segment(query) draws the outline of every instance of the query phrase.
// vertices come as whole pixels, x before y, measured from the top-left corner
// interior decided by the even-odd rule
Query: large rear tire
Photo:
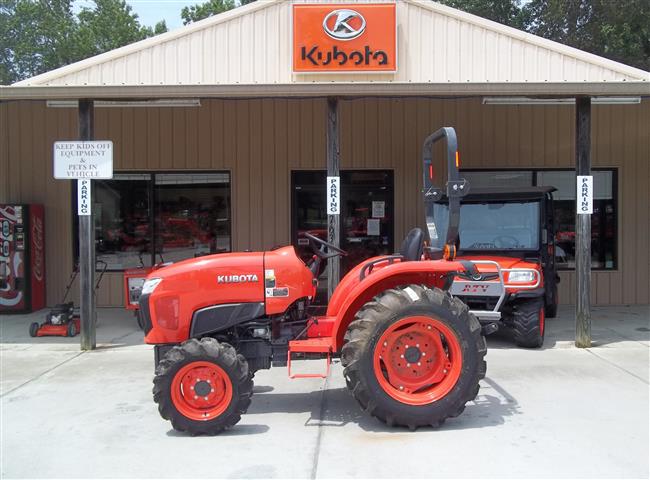
[[[170,420],[174,429],[192,434],[216,434],[235,425],[250,405],[253,387],[246,360],[242,355],[238,355],[233,347],[212,338],[204,338],[200,340],[191,339],[168,351],[158,365],[154,382],[153,394],[161,415],[165,420]]]
[[[539,298],[519,302],[514,307],[511,322],[511,329],[515,343],[520,347],[527,348],[539,348],[543,345],[545,332],[545,311],[543,299]]]
[[[414,429],[420,426],[440,426],[447,418],[458,416],[464,409],[467,402],[473,400],[478,393],[480,379],[485,378],[486,368],[485,356],[487,347],[478,321],[463,302],[451,297],[439,289],[429,289],[416,284],[386,291],[364,306],[348,328],[341,358],[348,387],[363,409],[390,426],[399,425]]]

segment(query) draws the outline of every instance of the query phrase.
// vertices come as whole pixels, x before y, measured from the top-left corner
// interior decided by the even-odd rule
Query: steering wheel
[[[321,259],[326,259],[334,257],[340,255],[347,256],[347,252],[317,237],[306,232],[303,232],[303,235],[309,239],[310,245],[315,255],[316,255]],[[327,252],[324,250],[327,249]]]
[[[513,236],[507,235],[502,235],[494,238],[493,243],[499,248],[515,248],[518,246],[519,242],[517,238]]]

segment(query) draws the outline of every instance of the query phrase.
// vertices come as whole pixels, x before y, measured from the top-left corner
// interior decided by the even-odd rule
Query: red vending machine
[[[32,205],[0,204],[0,314],[15,313],[26,313],[45,308],[44,209],[43,205]]]

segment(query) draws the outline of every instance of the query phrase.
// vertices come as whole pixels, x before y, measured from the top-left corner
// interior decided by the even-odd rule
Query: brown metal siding
[[[325,135],[326,103],[324,99],[283,99],[229,100],[203,100],[200,108],[96,109],[96,138],[114,140],[115,170],[228,170],[232,176],[233,249],[262,249],[290,241],[290,171],[296,169],[325,168]],[[479,99],[360,99],[341,102],[341,168],[383,168],[395,171],[395,237],[397,242],[411,226],[419,224],[422,214],[419,189],[421,171],[420,148],[424,137],[442,125],[454,125],[458,131],[462,166],[476,168],[573,167],[574,109],[568,106],[484,106]],[[619,268],[616,272],[593,272],[593,300],[595,304],[650,303],[650,243],[650,101],[644,100],[641,106],[597,106],[593,108],[593,165],[619,167]],[[55,140],[77,138],[76,110],[46,108],[44,102],[0,102],[0,201],[46,204],[48,303],[59,301],[72,265],[71,182],[52,180],[51,147]],[[98,305],[122,305],[122,274],[108,273],[98,295]],[[573,272],[562,272],[561,302],[573,303],[575,280]]]

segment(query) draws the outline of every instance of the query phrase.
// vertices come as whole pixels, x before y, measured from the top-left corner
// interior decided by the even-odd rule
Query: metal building
[[[595,212],[592,218],[592,304],[649,304],[650,296],[650,74],[429,1],[353,2],[362,13],[379,5],[392,7],[395,16],[367,14],[361,30],[389,46],[376,47],[358,36],[359,49],[346,51],[344,63],[336,42],[311,49],[309,30],[327,27],[326,22],[310,24],[298,20],[303,1],[261,0],[214,17],[32,78],[0,89],[0,203],[43,203],[46,207],[46,255],[48,303],[57,303],[76,256],[75,190],[71,182],[52,179],[52,142],[78,138],[76,100],[95,100],[95,138],[114,141],[115,179],[98,183],[95,189],[96,255],[109,263],[109,271],[98,295],[98,306],[123,305],[122,271],[138,265],[220,251],[268,248],[290,242],[300,248],[300,230],[324,227],[324,182],[327,163],[328,98],[338,99],[339,159],[344,196],[340,231],[341,245],[354,253],[353,260],[395,250],[407,231],[422,220],[420,146],[427,135],[445,124],[457,128],[462,167],[471,182],[511,185],[552,185],[558,187],[558,245],[562,246],[560,303],[575,302],[575,218],[576,98],[591,98],[591,161],[595,182]],[[337,1],[313,5],[318,12],[337,10]],[[378,217],[370,232],[368,218]]]

